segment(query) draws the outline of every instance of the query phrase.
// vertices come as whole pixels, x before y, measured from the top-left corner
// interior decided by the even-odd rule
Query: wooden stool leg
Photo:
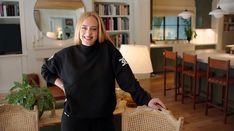
[[[226,94],[225,90],[225,86],[222,86],[222,102],[221,100],[222,104],[221,102],[222,106],[224,106],[225,102],[225,92]]]
[[[166,70],[164,68],[164,96],[166,96],[166,78],[167,78],[166,74]]]
[[[174,72],[174,78],[175,92],[175,101],[177,101],[177,91],[178,87],[177,82],[177,72]]]
[[[180,87],[181,89],[181,73],[178,72],[176,75],[178,75],[177,78],[178,84],[177,82],[176,95],[176,100],[177,102],[177,98],[180,93],[181,95]]]
[[[197,83],[196,85],[197,80],[196,76],[193,81],[194,81],[193,95],[193,108],[195,111],[196,106],[195,108],[196,100],[196,89]]]
[[[197,93],[198,98],[200,98],[201,88],[201,78],[199,78],[198,81],[198,95]]]
[[[191,76],[190,78],[190,91],[191,95],[193,91],[192,84],[193,86],[193,80]]]
[[[182,105],[184,102],[184,92],[185,94],[184,87],[184,75],[182,73]]]
[[[207,86],[206,97],[206,104],[205,111],[205,115],[208,115],[208,105],[209,101],[210,89],[210,84],[211,83],[207,82]]]
[[[224,122],[226,125],[227,121],[228,109],[228,94],[229,86],[227,85],[225,90],[225,94],[224,99],[225,97],[224,106]]]

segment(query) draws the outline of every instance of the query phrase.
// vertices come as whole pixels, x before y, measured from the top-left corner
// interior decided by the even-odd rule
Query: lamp
[[[46,35],[47,37],[53,39],[57,39],[56,33],[54,32],[47,32]]]
[[[126,60],[135,76],[138,75],[146,74],[151,73],[153,72],[151,60],[150,58],[149,47],[144,45],[137,45],[133,44],[135,45],[121,45],[120,50],[120,51],[124,58]],[[127,101],[126,105],[129,107],[135,107],[137,106],[135,102],[132,99],[129,93],[127,93],[123,91],[119,88],[117,86],[116,91],[117,97],[118,99],[122,99]]]
[[[182,12],[178,14],[178,16],[183,18],[184,19],[189,19],[193,14],[193,13],[189,11],[187,9]]]
[[[216,17],[214,18],[219,18],[223,17],[224,14],[227,14],[234,13],[234,1],[232,0],[219,0],[218,5],[217,3],[218,8],[210,12],[209,15],[213,15]]]
[[[147,46],[143,45],[137,45],[133,44],[135,45],[121,45],[120,50],[121,53],[125,59],[128,63],[134,74],[144,74],[151,73],[153,72],[152,65],[150,57],[149,48]]]
[[[215,18],[219,18],[224,17],[222,16],[226,13],[219,7],[217,9],[213,10],[210,12],[209,11],[209,15],[214,15]]]
[[[220,0],[218,4],[219,7],[220,5],[220,8],[224,11],[228,13],[234,13],[234,1],[232,0]]]

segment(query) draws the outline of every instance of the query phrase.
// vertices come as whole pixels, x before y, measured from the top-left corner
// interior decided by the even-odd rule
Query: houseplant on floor
[[[47,87],[38,87],[38,85],[33,82],[33,84],[30,84],[26,74],[23,74],[22,82],[14,82],[14,86],[10,89],[10,94],[5,97],[7,98],[5,98],[8,103],[13,104],[21,105],[27,109],[33,110],[34,106],[37,106],[39,114],[39,118],[41,117],[45,109],[54,109],[54,105],[55,101],[52,95],[49,91]]]

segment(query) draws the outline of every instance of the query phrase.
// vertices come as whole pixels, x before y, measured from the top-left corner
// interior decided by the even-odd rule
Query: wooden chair
[[[230,67],[230,60],[220,60],[208,57],[207,76],[207,92],[206,107],[205,114],[208,115],[208,109],[211,107],[215,107],[219,109],[224,112],[224,123],[228,122],[227,121],[227,116],[229,115],[228,110],[228,104],[229,98],[228,100],[229,89],[230,85],[234,85],[234,77],[232,77],[229,75]],[[216,87],[220,87],[221,85],[222,91],[221,105],[215,104],[212,100],[212,89],[215,88],[215,87],[210,85],[215,85],[215,84],[220,86],[216,86]],[[216,90],[214,91],[218,91],[220,90]]]
[[[177,102],[177,97],[180,93],[179,89],[181,86],[181,77],[180,79],[181,72],[182,70],[181,65],[178,64],[177,52],[169,51],[165,50],[167,51],[164,51],[164,67],[163,65],[164,71],[164,96],[166,96],[166,91],[170,90],[175,89],[175,99]],[[174,87],[171,88],[167,87],[167,72],[169,71],[174,72]]]
[[[38,75],[34,73],[29,73],[31,74],[27,74],[27,78],[29,82],[30,85],[34,85],[33,84],[39,87],[40,87],[40,80]]]
[[[122,131],[178,131],[182,130],[183,122],[183,117],[179,117],[179,119],[177,119],[172,115],[170,111],[163,109],[161,111],[150,108],[146,106],[139,106],[132,112],[126,112],[128,111],[123,112],[122,117]]]
[[[54,85],[50,85],[49,87],[48,85],[48,88],[51,93],[55,99],[56,100],[64,100],[65,98],[65,96],[63,90],[58,87]],[[40,87],[40,82],[39,77],[38,75],[34,73],[29,73],[31,74],[27,74],[28,79],[30,84],[35,84]]]
[[[39,131],[38,122],[38,112],[36,107],[34,110],[27,110],[27,109],[23,107],[18,105],[4,104],[2,105],[0,105],[0,130],[3,131]]]
[[[187,54],[183,53],[182,66],[182,103],[184,103],[184,100],[185,96],[188,96],[192,98],[193,102],[193,109],[194,109],[197,107],[195,106],[199,101],[196,99],[200,97],[200,91],[201,89],[200,84],[201,86],[200,81],[201,77],[206,77],[206,71],[202,71],[198,66],[197,57],[197,55],[195,55]],[[185,91],[185,85],[184,81],[186,76],[190,78],[190,91]],[[198,83],[198,88],[197,85],[197,81]]]

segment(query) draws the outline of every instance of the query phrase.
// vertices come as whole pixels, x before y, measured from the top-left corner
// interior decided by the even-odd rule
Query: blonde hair
[[[111,41],[108,34],[107,34],[105,29],[104,26],[102,19],[99,17],[97,13],[93,12],[86,12],[82,14],[79,20],[76,25],[75,30],[74,43],[77,44],[81,44],[80,33],[80,31],[82,24],[86,18],[91,17],[93,17],[97,20],[98,24],[98,38],[97,38],[99,43],[101,43],[105,41],[105,40],[109,40]]]

